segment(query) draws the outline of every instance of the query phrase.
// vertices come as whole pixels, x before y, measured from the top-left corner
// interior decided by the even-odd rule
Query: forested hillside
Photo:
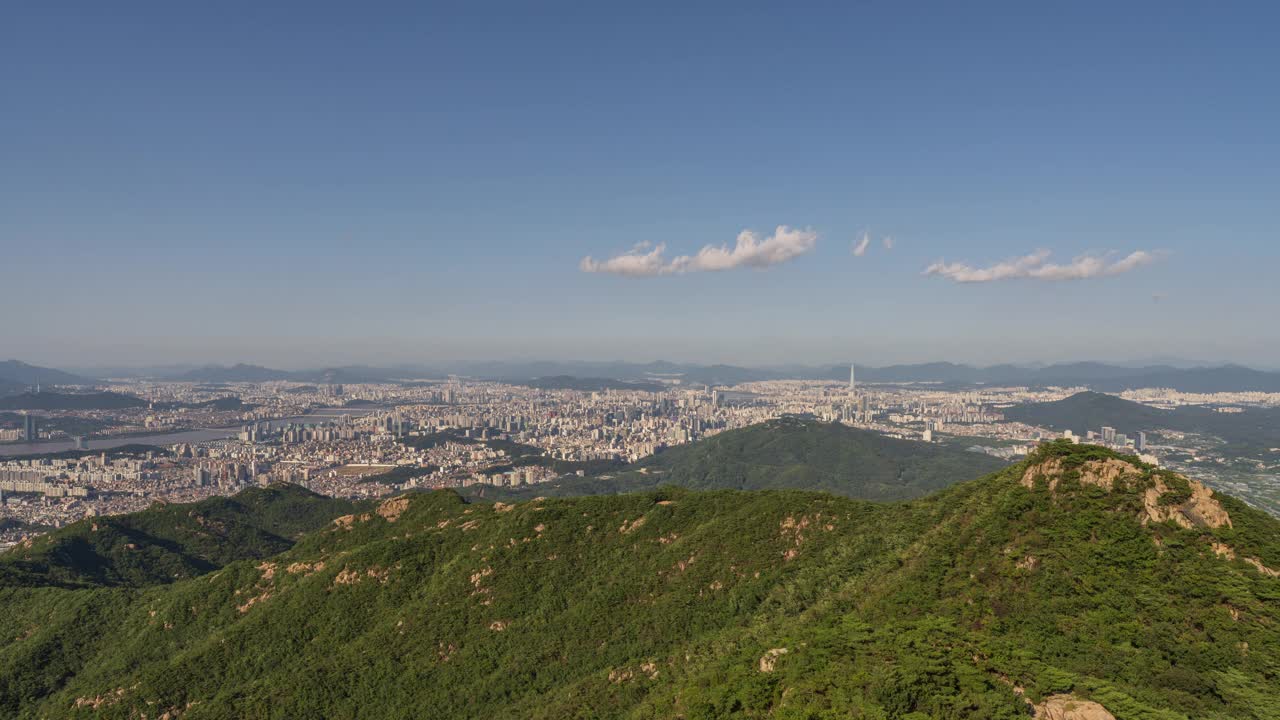
[[[355,506],[349,502],[321,496],[291,484],[245,490],[233,498],[215,497],[189,505],[157,505],[144,511],[127,515],[87,519],[29,541],[0,556],[0,585],[60,585],[69,587],[103,585],[139,586],[193,577],[238,560],[267,557],[288,549],[302,533],[320,528],[337,515],[351,512]]]
[[[990,456],[949,447],[887,437],[880,433],[810,419],[782,418],[744,428],[727,431],[693,443],[676,446],[632,465],[605,468],[593,475],[522,488],[473,488],[468,492],[492,499],[520,500],[535,497],[638,492],[669,484],[699,490],[734,489],[789,489],[823,491],[858,499],[885,501],[910,499],[1003,467],[1006,463]]]
[[[199,577],[140,587],[11,587],[1,590],[0,645],[0,713],[21,717],[196,718],[339,717],[382,718],[992,718],[1061,717],[1068,706],[1097,718],[1276,718],[1280,708],[1280,522],[1183,478],[1092,447],[1055,443],[1023,463],[910,503],[878,504],[813,492],[660,490],[626,495],[545,499],[515,504],[468,504],[450,491],[403,496],[338,518],[273,557],[238,561]]]

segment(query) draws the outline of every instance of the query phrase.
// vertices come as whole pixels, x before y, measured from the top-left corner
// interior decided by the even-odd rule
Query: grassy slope
[[[1224,498],[1235,528],[1211,530],[1139,524],[1141,482],[1113,492],[1078,485],[1070,469],[1057,490],[1021,487],[1019,466],[908,504],[879,505],[819,494],[784,491],[701,493],[669,489],[647,494],[543,500],[508,508],[465,504],[451,492],[417,495],[394,523],[373,513],[308,536],[269,563],[240,561],[205,577],[136,590],[0,590],[0,636],[16,639],[0,648],[0,711],[27,717],[118,717],[185,709],[184,717],[530,717],[1025,718],[1026,706],[1011,688],[1019,684],[1031,698],[1066,691],[1100,700],[1119,718],[1274,718],[1280,705],[1280,580],[1212,553],[1209,540],[1227,541],[1240,553],[1280,567],[1280,522]],[[1069,468],[1106,451],[1055,444]],[[772,672],[760,672],[760,658],[779,647]],[[74,710],[75,700],[103,697],[99,708]]]

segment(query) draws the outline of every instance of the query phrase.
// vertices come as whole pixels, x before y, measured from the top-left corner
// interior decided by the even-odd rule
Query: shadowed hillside
[[[207,573],[237,560],[267,557],[288,549],[299,535],[327,524],[332,517],[352,511],[353,503],[321,496],[294,485],[279,485],[245,490],[233,498],[215,497],[190,505],[160,505],[129,515],[86,519],[27,542],[0,557],[0,584],[15,585],[51,584],[69,586],[114,585],[140,586],[168,582]]]
[[[81,393],[56,393],[43,391],[38,393],[31,392],[0,398],[0,410],[116,410],[130,408],[147,407],[147,401],[135,396],[111,392]]]

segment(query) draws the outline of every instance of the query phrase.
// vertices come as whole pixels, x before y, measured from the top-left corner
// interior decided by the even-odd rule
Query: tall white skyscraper
[[[850,369],[849,391],[854,393],[856,389],[855,378],[855,367],[851,363]]]

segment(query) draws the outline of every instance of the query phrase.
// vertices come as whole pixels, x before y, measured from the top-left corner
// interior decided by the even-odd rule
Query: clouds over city
[[[590,256],[584,257],[578,266],[583,272],[615,274],[636,277],[649,277],[662,275],[731,270],[739,268],[766,268],[789,261],[814,249],[819,235],[810,229],[794,229],[787,226],[778,226],[773,234],[762,239],[753,231],[745,230],[738,234],[735,245],[705,246],[694,255],[682,255],[666,259],[666,244],[641,243],[625,253],[603,260],[597,260]]]
[[[941,261],[929,265],[922,273],[927,276],[938,276],[959,283],[982,283],[1022,278],[1053,281],[1078,280],[1123,274],[1154,262],[1159,256],[1155,252],[1139,250],[1118,258],[1115,253],[1079,255],[1069,263],[1061,264],[1049,262],[1051,251],[1042,249],[1024,256],[1010,259],[985,267],[978,267],[962,262],[948,263]]]

